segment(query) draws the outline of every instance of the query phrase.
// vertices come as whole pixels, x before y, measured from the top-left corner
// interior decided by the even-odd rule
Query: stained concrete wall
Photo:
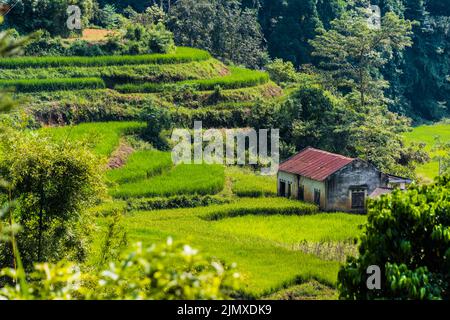
[[[320,209],[322,210],[326,210],[327,204],[327,192],[325,182],[321,182],[309,179],[309,178],[304,177],[300,177],[300,182],[298,183],[304,187],[304,201],[312,203],[314,203],[314,196],[315,190],[321,191],[320,192]]]
[[[363,212],[366,210],[352,210],[351,203],[352,205],[351,192],[352,189],[361,189],[365,190],[366,198],[377,188],[387,186],[387,181],[385,175],[383,174],[372,165],[360,160],[356,160],[329,177],[326,182],[326,188],[327,200],[326,211],[332,211]]]
[[[287,195],[288,189],[288,185],[290,182],[291,186],[291,197],[289,198],[296,199],[297,199],[298,191],[298,180],[297,175],[285,172],[280,171],[278,172],[277,185],[278,195],[282,195],[281,194],[280,186],[282,181],[285,182],[285,195]]]

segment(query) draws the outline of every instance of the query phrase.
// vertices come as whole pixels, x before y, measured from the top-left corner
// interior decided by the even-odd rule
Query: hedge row
[[[319,211],[317,206],[312,204],[289,200],[282,198],[261,198],[256,201],[254,200],[243,198],[244,200],[228,204],[215,208],[211,207],[206,214],[202,215],[202,218],[210,221],[248,215],[308,215],[318,213]]]
[[[22,92],[27,93],[27,92],[46,91],[69,90],[94,89],[102,89],[106,87],[104,81],[99,78],[62,78],[58,79],[32,79],[10,80],[0,80],[0,89],[7,89],[11,88],[18,92]]]
[[[0,59],[0,68],[8,69],[27,68],[38,68],[61,67],[67,66],[80,67],[95,67],[102,66],[125,65],[152,64],[166,64],[185,63],[195,61],[203,61],[211,58],[211,55],[207,52],[202,50],[191,48],[177,48],[176,53],[170,54],[159,54],[137,55],[113,56],[81,57],[26,57],[6,58]]]
[[[238,68],[231,68],[232,74],[228,76],[212,78],[212,79],[191,80],[168,84],[151,83],[137,84],[132,84],[116,85],[115,89],[120,92],[125,93],[156,93],[170,91],[182,86],[190,86],[192,89],[200,91],[211,91],[218,87],[228,90],[250,87],[253,87],[268,83],[270,79],[268,74],[264,72]]]
[[[213,196],[208,195],[204,196],[198,195],[191,196],[185,195],[180,196],[174,196],[162,198],[161,197],[153,198],[139,198],[129,199],[127,202],[127,208],[131,211],[135,210],[140,211],[146,211],[168,209],[185,208],[189,208],[202,207],[211,205],[216,204],[223,204],[231,202],[229,199]]]

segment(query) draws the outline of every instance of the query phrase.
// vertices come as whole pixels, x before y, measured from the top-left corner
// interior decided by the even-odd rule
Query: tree
[[[412,27],[411,21],[401,19],[393,13],[388,13],[383,17],[381,28],[377,28],[369,24],[366,17],[355,11],[345,12],[339,19],[332,21],[330,30],[319,28],[317,37],[309,42],[314,48],[313,55],[321,59],[320,67],[328,85],[336,90],[341,90],[345,93],[350,91],[358,93],[361,107],[371,103],[379,104],[384,102],[384,89],[388,88],[388,84],[381,76],[380,69],[391,58],[394,51],[400,51],[412,44],[410,35]]]
[[[58,35],[67,36],[70,32],[66,25],[68,17],[67,11],[68,5],[78,5],[82,13],[82,26],[86,26],[92,18],[94,10],[93,0],[10,0],[7,2],[14,6],[5,18],[8,26],[16,29],[22,33],[29,33],[41,29],[48,31],[53,35]]]
[[[175,42],[179,45],[183,45],[201,48],[209,51],[215,56],[223,60],[245,65],[249,67],[263,66],[268,57],[266,56],[261,28],[258,22],[256,10],[250,9],[242,9],[241,4],[239,0],[178,0],[169,13],[169,28],[175,33]]]
[[[1,134],[0,159],[0,175],[10,183],[7,191],[1,194],[2,200],[15,199],[16,206],[12,213],[15,221],[21,225],[22,231],[17,237],[17,242],[20,248],[24,265],[30,267],[34,261],[56,261],[66,257],[75,260],[83,260],[85,256],[87,247],[86,234],[91,224],[85,213],[85,208],[94,203],[103,190],[102,170],[97,158],[84,147],[67,142],[56,142],[42,134],[32,134],[5,128]],[[0,255],[0,265],[12,265],[13,254],[3,246]]]
[[[392,195],[384,196],[380,199],[369,203],[368,220],[359,247],[359,256],[348,258],[346,263],[340,270],[338,276],[338,287],[341,299],[450,299],[450,176],[440,177],[434,185],[414,186],[404,192],[397,190]],[[368,277],[367,272],[369,266],[379,266],[381,271],[381,290],[369,290],[366,283]]]

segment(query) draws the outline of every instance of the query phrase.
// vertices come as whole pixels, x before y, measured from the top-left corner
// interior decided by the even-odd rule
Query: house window
[[[292,184],[290,181],[288,184],[287,197],[290,198],[292,193]]]
[[[279,192],[281,197],[285,197],[286,191],[286,183],[284,181],[280,181],[280,188]]]
[[[351,197],[352,209],[364,209],[365,207],[365,190],[352,190]]]
[[[314,203],[318,205],[320,205],[320,203],[321,193],[319,189],[314,189]]]
[[[298,192],[298,200],[303,201],[304,201],[304,187],[303,185],[299,185]]]

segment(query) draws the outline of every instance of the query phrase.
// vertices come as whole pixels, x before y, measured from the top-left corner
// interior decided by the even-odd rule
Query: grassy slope
[[[253,228],[247,225],[248,232],[244,234],[235,233],[231,225],[229,229],[222,227],[227,223],[232,223],[237,219],[245,219],[246,217],[216,221],[209,221],[204,217],[228,205],[189,209],[166,210],[147,212],[135,212],[126,218],[125,222],[131,241],[141,241],[148,245],[155,242],[163,241],[170,236],[177,241],[188,242],[199,249],[205,254],[225,261],[229,263],[236,262],[244,280],[244,291],[252,295],[259,296],[270,293],[294,283],[297,278],[306,279],[315,278],[329,285],[335,284],[339,263],[335,261],[324,261],[312,255],[305,254],[299,251],[289,250],[272,240],[278,232],[280,237],[295,229],[281,230],[273,230],[264,234],[252,233]],[[308,217],[311,225],[315,223],[324,227],[315,229],[316,238],[326,237],[331,227],[345,229],[349,227],[353,230],[363,219],[358,216],[353,216],[346,219],[327,219],[319,215]],[[269,199],[272,206],[279,208],[281,212],[284,207],[298,204],[298,202],[275,198]],[[241,199],[239,203],[245,208],[268,200],[262,199]],[[247,218],[264,221],[268,217],[260,216],[253,216]],[[278,217],[286,220],[286,225],[297,217]],[[342,234],[343,239],[350,236],[350,230],[348,234]]]
[[[405,139],[407,143],[416,142],[422,142],[426,143],[426,151],[430,152],[433,147],[434,143],[434,138],[439,135],[442,141],[450,141],[450,124],[434,124],[436,125],[424,126],[416,127],[413,131],[405,135]],[[427,180],[431,180],[438,175],[438,161],[432,161],[428,163],[421,166],[416,170],[419,175]],[[429,155],[433,156],[432,151]]]
[[[116,148],[119,144],[120,138],[124,135],[138,130],[144,127],[145,124],[138,122],[106,122],[102,123],[86,123],[75,126],[55,127],[48,127],[40,129],[52,135],[55,139],[62,140],[80,141],[89,145],[95,153],[101,156],[109,156]]]

